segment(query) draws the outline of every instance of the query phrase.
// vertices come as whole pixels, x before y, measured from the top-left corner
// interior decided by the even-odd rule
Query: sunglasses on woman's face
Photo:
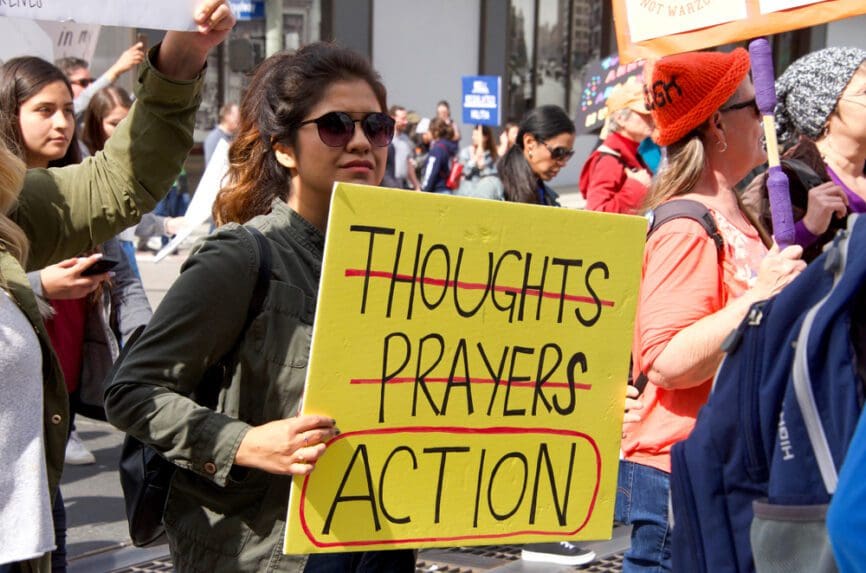
[[[92,78],[81,78],[79,79],[69,80],[69,83],[72,84],[78,85],[83,88],[86,88],[96,81]]]
[[[356,123],[360,123],[363,132],[370,143],[376,147],[387,147],[393,138],[395,122],[389,115],[379,112],[370,113],[359,119],[353,119],[347,112],[329,112],[317,118],[301,122],[299,126],[315,123],[317,127],[319,138],[324,144],[330,147],[345,147],[354,137]]]
[[[552,148],[545,142],[541,140],[541,143],[549,152],[553,160],[558,162],[562,162],[567,161],[574,155],[575,151],[571,149],[565,147],[561,147]]]
[[[750,109],[754,115],[759,116],[761,115],[760,111],[757,105],[755,97],[752,99],[730,105],[719,109],[720,112],[724,112],[733,111],[741,109]]]

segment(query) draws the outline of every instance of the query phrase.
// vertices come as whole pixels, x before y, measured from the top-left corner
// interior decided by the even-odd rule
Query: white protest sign
[[[632,42],[638,42],[698,29],[747,18],[747,0],[625,0],[629,27]]]
[[[71,22],[40,21],[39,25],[48,35],[52,42],[53,48],[53,60],[69,57],[74,57],[82,59],[88,62],[92,62],[101,26],[94,24],[86,24]]]
[[[0,17],[0,61],[7,61],[18,56],[35,56],[48,61],[54,61],[53,43],[51,38],[40,26],[38,22],[30,20],[23,20]]]
[[[760,9],[762,14],[777,12],[794,8],[818,3],[825,0],[760,0]]]
[[[207,221],[211,215],[214,202],[218,193],[221,188],[229,166],[228,153],[229,143],[225,140],[220,140],[205,170],[184,216],[185,222],[184,226],[167,245],[162,248],[154,257],[154,262],[159,262],[172,253],[191,235],[194,230]]]
[[[195,30],[193,18],[194,10],[200,0],[74,0],[0,0],[0,16],[31,19],[130,27],[135,27],[168,30]]]

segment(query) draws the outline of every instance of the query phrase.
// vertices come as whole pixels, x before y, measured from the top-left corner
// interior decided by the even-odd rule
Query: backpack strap
[[[686,199],[675,199],[664,203],[647,213],[648,222],[647,239],[664,224],[679,218],[685,218],[693,220],[699,223],[716,245],[717,251],[720,257],[723,253],[724,241],[714,219],[706,206],[697,201]]]
[[[608,146],[601,144],[596,149],[600,154],[609,155],[614,157],[618,159],[622,164],[622,155],[618,152]]]
[[[698,201],[686,199],[676,199],[665,202],[647,213],[648,222],[647,239],[665,223],[681,218],[691,219],[699,223],[716,245],[718,258],[721,259],[723,253],[724,241],[714,219],[706,206]],[[632,383],[642,394],[648,382],[648,377],[644,372],[640,372],[637,378]]]
[[[256,241],[259,258],[259,263],[257,277],[257,281],[250,301],[249,310],[242,333],[245,333],[253,321],[263,308],[263,304],[268,292],[272,266],[272,255],[269,243],[263,234],[257,229],[253,227],[244,226],[245,229],[251,233]],[[239,340],[235,343],[238,344]]]
[[[237,362],[238,354],[245,335],[255,318],[261,313],[265,299],[268,293],[272,266],[272,256],[270,246],[267,240],[259,230],[253,227],[244,225],[241,227],[251,234],[255,240],[259,262],[256,283],[249,303],[248,310],[243,327],[230,349],[214,364],[208,369],[203,378],[204,384],[200,384],[195,394],[195,399],[200,404],[213,409],[217,406],[218,396],[222,387],[229,385]]]

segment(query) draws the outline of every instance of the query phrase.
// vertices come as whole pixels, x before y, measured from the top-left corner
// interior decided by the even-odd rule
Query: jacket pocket
[[[300,289],[288,284],[271,280],[268,295],[263,306],[263,310],[250,327],[250,334],[256,350],[262,358],[277,365],[306,368],[310,350],[312,323],[312,316],[308,316],[307,298]]]
[[[243,381],[237,391],[238,417],[255,425],[296,415],[303,391],[311,344],[313,313],[311,303],[300,289],[288,284],[272,280],[263,310],[250,327],[246,359],[248,373],[241,373]]]
[[[764,500],[757,500],[753,503],[754,517],[750,532],[751,543],[756,569],[761,573],[835,573],[837,569],[832,553],[826,527],[827,504],[808,505],[773,505]]]
[[[216,555],[234,557],[240,554],[253,532],[268,485],[268,476],[261,472],[251,472],[242,482],[230,481],[226,487],[220,487],[204,480],[189,472],[178,471],[173,478],[169,492],[164,518],[167,531],[176,551],[184,555],[203,552]]]

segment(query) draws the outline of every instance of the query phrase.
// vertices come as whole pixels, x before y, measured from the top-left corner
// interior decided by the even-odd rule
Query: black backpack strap
[[[270,246],[265,236],[257,228],[244,226],[253,236],[257,243],[259,259],[259,263],[257,277],[257,281],[252,296],[246,321],[242,332],[245,332],[262,309],[264,301],[268,293],[272,267],[272,255]]]
[[[271,249],[267,239],[258,229],[247,226],[242,227],[251,234],[256,241],[256,249],[258,253],[259,262],[256,283],[248,307],[247,315],[242,329],[235,340],[231,348],[214,364],[208,369],[195,393],[194,398],[199,404],[212,408],[216,408],[219,393],[222,387],[229,385],[237,362],[238,353],[247,331],[257,316],[261,313],[265,299],[267,295],[272,271],[272,258]]]
[[[686,199],[676,199],[665,202],[654,209],[647,214],[648,222],[647,239],[664,224],[679,218],[685,218],[693,220],[699,223],[716,245],[719,260],[723,254],[724,241],[714,219],[706,206],[698,201]],[[648,377],[644,372],[640,372],[636,380],[630,382],[642,394],[648,382]]]
[[[647,235],[647,239],[665,223],[680,218],[685,218],[693,220],[699,223],[716,245],[720,258],[723,252],[724,241],[714,219],[706,206],[698,201],[686,199],[675,199],[664,203],[649,212],[647,216],[649,220]]]

